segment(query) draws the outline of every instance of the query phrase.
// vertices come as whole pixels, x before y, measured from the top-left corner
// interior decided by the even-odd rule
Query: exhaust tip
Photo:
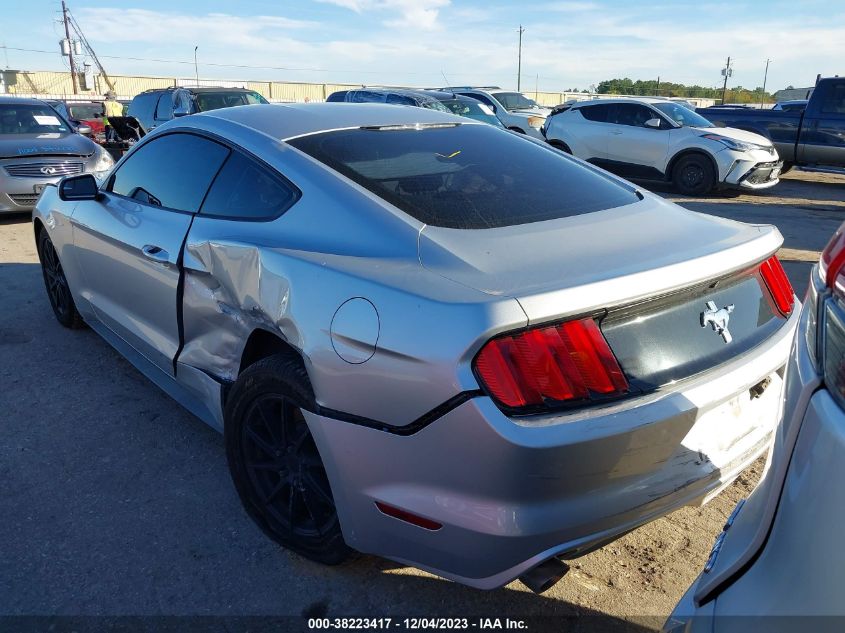
[[[518,578],[522,583],[532,591],[537,594],[541,594],[550,589],[560,581],[569,570],[569,566],[557,558],[551,558],[534,567]]]

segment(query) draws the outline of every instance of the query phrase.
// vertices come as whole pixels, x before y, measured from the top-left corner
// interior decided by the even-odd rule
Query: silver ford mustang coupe
[[[437,111],[381,105],[333,103],[236,107],[180,118],[156,129],[122,158],[100,187],[90,174],[70,177],[44,191],[33,214],[34,229],[52,309],[63,326],[93,328],[156,384],[206,423],[223,432],[232,478],[246,510],[269,537],[304,556],[333,565],[354,550],[391,558],[479,588],[495,588],[519,577],[532,589],[542,591],[564,575],[565,563],[685,504],[704,503],[768,448],[779,413],[783,371],[798,318],[793,291],[775,255],[783,239],[773,226],[748,225],[689,212],[533,139]]]

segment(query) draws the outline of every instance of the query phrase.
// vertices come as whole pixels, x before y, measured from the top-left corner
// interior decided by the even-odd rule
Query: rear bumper
[[[476,587],[488,589],[503,585],[550,557],[578,557],[647,522],[686,504],[704,502],[733,480],[742,469],[767,450],[780,409],[780,372],[786,361],[798,316],[797,309],[786,325],[762,345],[713,372],[677,385],[677,389],[575,414],[542,416],[526,420],[506,418],[486,396],[472,399],[411,436],[400,436],[307,413],[307,418],[328,471],[345,539],[355,549],[400,561]],[[387,516],[374,507],[377,500],[443,524],[439,530],[429,531]],[[760,398],[751,400],[747,390],[768,376],[773,382]]]

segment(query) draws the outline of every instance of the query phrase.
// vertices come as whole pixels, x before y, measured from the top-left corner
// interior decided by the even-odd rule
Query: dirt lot
[[[0,614],[171,615],[395,615],[532,616],[605,614],[610,622],[637,620],[628,630],[659,624],[701,569],[711,544],[736,501],[754,489],[763,465],[756,462],[728,489],[704,508],[685,508],[577,561],[566,579],[543,596],[536,596],[517,582],[493,593],[474,590],[372,557],[364,557],[339,568],[325,569],[277,548],[261,535],[242,511],[228,477],[221,437],[175,405],[90,331],[69,332],[56,324],[45,297],[27,216],[0,219],[0,381],[0,416],[5,437],[0,450]],[[795,288],[802,295],[811,262],[845,216],[845,178],[799,173],[788,175],[770,194],[694,199],[662,194],[692,209],[751,222],[777,224],[786,238],[784,258]]]

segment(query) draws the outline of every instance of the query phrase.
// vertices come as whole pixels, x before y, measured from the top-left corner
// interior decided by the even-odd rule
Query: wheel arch
[[[571,155],[572,151],[568,144],[563,141],[556,139],[548,140],[547,139],[547,143],[552,146]]]
[[[699,148],[688,148],[679,151],[672,157],[667,165],[666,171],[664,175],[667,181],[671,181],[673,177],[673,173],[676,165],[683,158],[692,155],[697,155],[704,156],[710,163],[714,171],[717,183],[721,182],[720,172],[716,160],[710,153],[703,149]]]
[[[261,328],[256,328],[249,335],[242,351],[239,366],[238,375],[242,374],[245,369],[262,359],[278,354],[284,354],[297,360],[305,370],[306,366],[302,354],[282,337],[277,334]]]
[[[33,227],[34,237],[37,244],[39,238],[42,231],[47,230],[43,222],[40,217],[35,217],[33,221]]]

